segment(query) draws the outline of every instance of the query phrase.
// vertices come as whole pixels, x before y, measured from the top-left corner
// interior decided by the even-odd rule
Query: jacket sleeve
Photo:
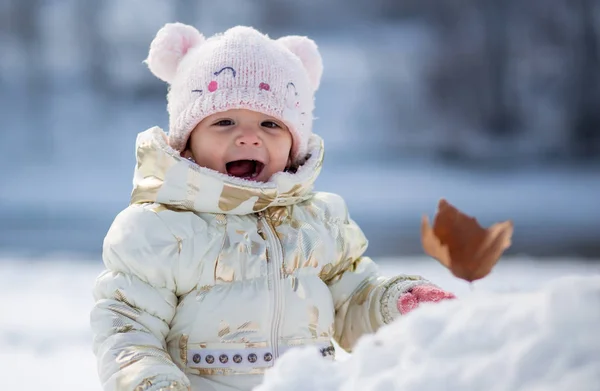
[[[93,292],[95,304],[91,312],[91,327],[94,335],[93,348],[103,389],[113,391],[189,390],[189,380],[173,361],[168,353],[165,340],[178,302],[176,293],[179,259],[183,243],[182,239],[175,237],[155,212],[140,205],[133,205],[119,214],[105,237],[103,249],[103,258],[106,268],[97,279]]]
[[[350,352],[359,338],[366,334],[376,332],[380,327],[393,321],[400,316],[396,303],[401,294],[415,286],[428,283],[428,281],[419,276],[400,275],[392,277],[385,277],[380,274],[377,266],[372,259],[364,255],[367,248],[368,242],[359,226],[350,217],[345,202],[340,196],[329,194],[327,202],[328,218],[336,236],[337,248],[337,258],[332,268],[321,276],[329,287],[334,301],[335,313],[334,340],[344,349]]]

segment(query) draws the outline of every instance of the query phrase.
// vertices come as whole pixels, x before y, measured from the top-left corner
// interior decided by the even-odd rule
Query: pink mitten
[[[400,296],[397,303],[397,307],[400,313],[403,315],[418,307],[420,303],[427,302],[438,302],[443,300],[456,298],[454,294],[441,290],[439,287],[431,285],[419,285],[409,290]]]

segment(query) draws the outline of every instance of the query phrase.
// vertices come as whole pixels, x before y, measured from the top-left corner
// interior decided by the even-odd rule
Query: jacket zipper
[[[276,237],[274,229],[267,221],[262,212],[259,215],[259,220],[263,228],[263,232],[266,234],[266,238],[268,245],[267,249],[268,253],[267,264],[270,276],[269,281],[270,289],[272,293],[273,311],[272,317],[271,342],[273,349],[273,359],[279,358],[279,342],[278,337],[283,307],[283,299],[282,295],[283,289],[283,277],[281,272],[283,263],[283,254],[280,242]]]

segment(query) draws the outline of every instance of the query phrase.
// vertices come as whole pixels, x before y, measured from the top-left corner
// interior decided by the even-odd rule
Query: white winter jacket
[[[139,134],[137,141],[137,159],[131,205],[116,217],[104,241],[103,258],[106,269],[98,278],[93,292],[96,303],[90,315],[100,378],[104,389],[117,391],[168,390],[218,391],[249,390],[261,383],[263,374],[281,354],[296,346],[315,346],[327,360],[333,356],[332,338],[347,350],[351,350],[357,339],[399,316],[396,306],[398,295],[411,286],[424,282],[418,277],[399,277],[388,279],[381,277],[371,259],[362,255],[368,245],[359,227],[350,219],[343,198],[333,194],[311,192],[322,163],[323,145],[319,136],[313,136],[309,142],[310,158],[294,173],[277,173],[267,185],[230,177],[196,165],[182,158],[168,145],[165,133],[156,127]]]

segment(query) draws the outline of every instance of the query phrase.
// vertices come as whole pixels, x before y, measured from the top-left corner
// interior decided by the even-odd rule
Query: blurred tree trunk
[[[280,31],[290,27],[290,19],[282,18],[281,15],[295,15],[294,8],[294,4],[290,2],[278,0],[261,0],[256,2],[258,7],[260,7],[262,11],[262,16],[261,25],[265,26],[264,29],[270,31]],[[297,25],[300,21],[299,19],[302,18],[302,14],[298,14],[296,19],[292,22]]]
[[[13,0],[12,27],[20,46],[23,50],[25,59],[25,81],[26,113],[32,114],[23,119],[23,123],[29,125],[29,130],[27,140],[27,148],[23,148],[31,154],[28,158],[33,160],[42,158],[47,161],[52,154],[52,137],[50,132],[44,129],[47,124],[47,113],[45,101],[49,96],[49,81],[50,76],[46,71],[44,54],[41,49],[41,39],[38,16],[38,12],[41,4],[41,0]]]
[[[191,1],[175,0],[174,3],[175,10],[174,12],[178,22],[191,25],[196,26],[197,22],[197,18],[199,10],[199,6],[202,2],[197,0],[195,1]],[[201,25],[199,30],[202,32]]]
[[[39,0],[21,1],[23,0],[13,0],[13,31],[16,36],[19,43],[25,54],[26,62],[26,82],[25,86],[30,98],[35,99],[35,95],[40,95],[40,89],[45,87],[42,75],[43,68],[40,64],[44,61],[41,57],[39,25],[37,18],[37,11],[39,7]]]
[[[449,137],[448,150],[443,151],[444,156],[464,157],[466,153],[463,144],[471,139],[514,136],[518,129],[518,107],[514,100],[515,92],[510,72],[511,55],[510,51],[509,30],[513,15],[510,0],[455,0],[430,3],[428,10],[431,23],[437,33],[440,40],[438,59],[433,62],[428,82],[431,89],[433,100],[447,116],[449,126],[446,132],[456,134]]]
[[[587,158],[600,157],[600,61],[598,32],[594,17],[596,4],[596,0],[573,0],[573,4],[578,7],[580,15],[580,34],[579,38],[580,44],[578,67],[575,71],[576,75],[575,96],[573,114],[573,125],[574,151],[577,157]]]
[[[508,33],[507,29],[510,23],[509,12],[510,0],[483,0],[480,4],[482,10],[485,39],[485,48],[483,53],[487,69],[488,86],[487,97],[487,107],[484,116],[484,122],[488,130],[492,135],[501,136],[509,136],[515,132],[515,111],[510,103],[509,68]]]
[[[12,35],[10,19],[11,18],[10,11],[11,6],[10,2],[6,1],[4,3],[0,3],[0,41],[8,40],[13,37],[10,37],[11,33]],[[3,89],[5,80],[9,77],[6,74],[0,73],[0,90]]]
[[[106,43],[101,34],[99,24],[102,8],[102,2],[94,0],[77,0],[76,4],[78,19],[77,27],[78,41],[81,43],[80,52],[86,65],[86,81],[98,97],[107,97],[109,95],[109,79],[106,67],[107,63],[106,59],[109,54]]]

